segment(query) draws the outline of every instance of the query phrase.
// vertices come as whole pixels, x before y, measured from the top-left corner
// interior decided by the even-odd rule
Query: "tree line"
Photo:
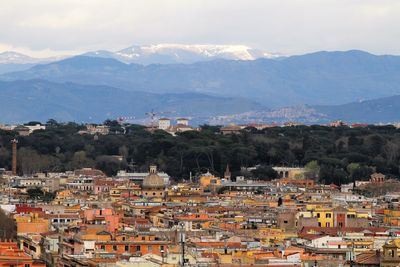
[[[146,171],[149,164],[157,164],[159,168],[177,180],[186,179],[190,176],[209,171],[217,175],[222,176],[228,163],[234,176],[241,175],[258,179],[270,179],[277,176],[270,166],[306,166],[311,178],[319,179],[323,183],[333,183],[338,184],[347,183],[357,179],[368,179],[371,173],[380,172],[392,177],[399,176],[400,144],[400,131],[392,126],[371,126],[360,128],[316,126],[302,126],[276,127],[259,130],[250,127],[242,130],[240,134],[222,135],[220,126],[201,125],[199,131],[191,131],[179,133],[175,136],[161,130],[150,132],[142,125],[121,125],[114,121],[105,121],[110,128],[110,134],[97,136],[77,134],[86,126],[74,123],[61,123],[51,120],[46,125],[46,130],[38,130],[28,136],[20,136],[14,131],[0,131],[0,165],[10,169],[11,165],[11,140],[16,137],[19,141],[18,148],[18,174],[31,174],[37,172],[57,172],[88,167],[99,168],[112,177],[119,169]],[[248,172],[242,168],[259,166],[256,171]]]

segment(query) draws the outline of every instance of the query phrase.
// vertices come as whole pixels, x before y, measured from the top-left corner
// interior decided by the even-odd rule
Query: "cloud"
[[[244,44],[269,51],[293,54],[322,50],[336,50],[361,49],[376,53],[387,53],[400,54],[400,11],[400,1],[396,0],[231,0],[104,0],[34,0],[3,0],[0,12],[0,30],[1,42],[12,48],[25,48],[30,51],[40,51],[44,54],[54,51],[83,51],[101,49],[117,50],[133,44],[168,43],[189,43]]]

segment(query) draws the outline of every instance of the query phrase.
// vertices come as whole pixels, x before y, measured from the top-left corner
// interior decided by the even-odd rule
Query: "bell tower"
[[[229,164],[227,164],[226,169],[224,173],[224,179],[228,181],[231,181],[231,173],[229,168]]]

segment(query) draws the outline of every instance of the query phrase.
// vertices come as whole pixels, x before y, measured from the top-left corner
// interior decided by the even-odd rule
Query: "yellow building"
[[[259,230],[259,236],[261,239],[261,244],[265,246],[280,245],[284,244],[285,240],[287,240],[291,238],[295,238],[297,237],[297,233],[290,232],[286,232],[284,229],[274,228],[264,228]]]
[[[200,186],[204,188],[214,185],[221,185],[221,179],[215,176],[208,172],[207,173],[201,176],[199,180]]]
[[[384,223],[390,226],[400,226],[400,210],[384,210]]]
[[[318,226],[323,227],[333,227],[334,225],[334,218],[332,209],[318,208],[314,210],[314,216],[317,217],[318,221]]]

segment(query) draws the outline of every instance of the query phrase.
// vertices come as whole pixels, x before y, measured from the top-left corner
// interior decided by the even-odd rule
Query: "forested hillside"
[[[244,173],[262,179],[269,179],[273,177],[268,166],[280,165],[291,166],[307,166],[317,173],[321,182],[339,184],[357,179],[368,179],[370,174],[375,171],[395,177],[399,176],[400,144],[400,130],[390,126],[360,128],[312,126],[282,127],[271,128],[260,131],[250,127],[235,135],[223,135],[219,132],[220,128],[215,126],[202,126],[200,131],[192,131],[178,134],[175,138],[162,130],[150,133],[138,125],[126,125],[123,130],[115,121],[106,121],[112,132],[127,132],[123,134],[111,134],[104,136],[80,135],[76,133],[85,126],[73,123],[60,124],[50,120],[46,130],[37,131],[29,136],[17,136],[16,132],[0,131],[0,165],[10,169],[11,153],[10,140],[15,137],[19,139],[18,160],[18,169],[20,173],[28,174],[40,171],[62,171],[85,167],[98,167],[110,175],[114,175],[118,169],[146,170],[150,163],[155,163],[177,180],[189,177],[189,173],[197,174],[209,170],[218,175],[222,175],[228,163],[234,175],[241,175],[240,168],[260,165],[266,172]],[[125,160],[119,161],[115,155],[123,156]]]

